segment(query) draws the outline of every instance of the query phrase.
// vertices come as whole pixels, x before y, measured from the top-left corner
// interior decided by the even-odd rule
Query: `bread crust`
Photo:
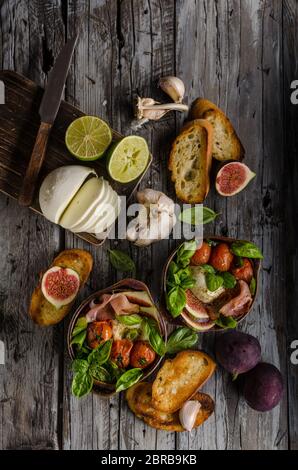
[[[35,323],[41,326],[47,326],[56,324],[62,320],[70,311],[75,300],[69,304],[58,309],[49,302],[44,296],[41,289],[41,280],[33,292],[29,309],[29,315]],[[90,253],[84,250],[78,249],[63,250],[53,261],[49,268],[56,266],[67,268],[70,268],[77,272],[80,278],[80,290],[87,281],[91,272],[93,265],[93,259]]]
[[[241,160],[245,157],[245,150],[231,122],[224,112],[213,103],[210,101],[202,98],[198,98],[193,102],[190,113],[191,119],[205,119],[213,123],[212,126],[214,130],[213,150],[212,153],[214,158],[220,161]],[[219,146],[224,147],[225,142],[228,142],[229,147],[229,151],[225,152],[219,149]],[[215,126],[215,121],[217,122],[217,126]],[[218,132],[220,128],[221,132]]]
[[[182,128],[181,132],[174,141],[168,163],[168,167],[172,174],[171,178],[175,185],[176,196],[182,201],[186,203],[202,203],[208,194],[210,187],[210,180],[209,175],[211,167],[212,158],[213,136],[213,126],[206,120],[198,119],[189,122]],[[200,139],[200,145],[195,141],[195,137]],[[184,146],[188,149],[182,152]],[[190,145],[193,148],[189,149]]]
[[[181,352],[173,359],[166,360],[157,375],[152,388],[152,403],[154,408],[165,413],[173,413],[181,408],[185,402],[191,398],[197,391],[214,373],[216,366],[215,362],[205,353],[201,351],[186,350]]]

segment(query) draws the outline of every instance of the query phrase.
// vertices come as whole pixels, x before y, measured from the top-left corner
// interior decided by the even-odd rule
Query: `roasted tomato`
[[[195,253],[191,259],[191,265],[200,265],[207,264],[209,261],[211,253],[211,247],[208,243],[204,242],[203,242],[200,248],[197,249]]]
[[[237,266],[233,266],[231,270],[231,272],[235,277],[238,280],[242,280],[248,283],[250,283],[253,277],[253,268],[251,263],[249,259],[245,258],[243,258],[243,265],[238,267]]]
[[[110,322],[108,321],[95,321],[91,323],[90,323],[87,328],[87,342],[89,347],[93,349],[97,348],[100,344],[108,340],[112,337],[112,327]]]
[[[225,243],[220,243],[220,244],[213,248],[212,250],[210,259],[209,264],[211,264],[217,271],[224,272],[229,271],[233,260],[233,255],[230,251],[229,246]]]
[[[118,340],[114,341],[112,345],[111,356],[112,361],[119,367],[121,368],[125,368],[129,365],[130,359],[130,353],[133,346],[133,342],[127,339],[121,339],[123,340]]]
[[[155,360],[156,354],[154,351],[147,342],[143,341],[137,341],[134,345],[131,352],[130,361],[130,365],[134,368],[141,368],[141,369],[145,368],[151,364]]]

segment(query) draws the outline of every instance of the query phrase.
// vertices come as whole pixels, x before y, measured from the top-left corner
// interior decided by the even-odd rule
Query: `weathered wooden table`
[[[297,49],[298,1],[294,0],[58,0],[50,1],[4,0],[1,4],[0,33],[1,67],[15,70],[43,85],[57,53],[82,22],[82,30],[65,90],[65,98],[85,112],[105,117],[115,129],[125,134],[131,133],[132,94],[160,98],[162,93],[155,87],[159,76],[178,74],[186,84],[188,102],[199,96],[205,96],[218,104],[228,113],[239,132],[246,148],[248,165],[257,172],[257,179],[245,192],[229,200],[218,197],[213,189],[205,204],[222,214],[214,227],[209,226],[207,231],[254,240],[265,254],[258,304],[241,329],[257,336],[262,343],[263,358],[279,366],[285,379],[286,392],[280,407],[267,414],[259,414],[248,408],[227,375],[219,369],[205,389],[216,399],[216,413],[204,426],[190,436],[185,433],[178,435],[156,431],[146,426],[129,412],[122,396],[106,401],[93,395],[79,401],[70,395],[71,377],[65,343],[65,335],[69,319],[55,328],[41,329],[35,326],[27,316],[28,300],[40,272],[50,263],[55,253],[67,246],[90,249],[95,259],[95,268],[84,295],[114,282],[119,278],[108,262],[107,251],[109,244],[128,250],[137,262],[139,279],[146,281],[158,297],[162,264],[176,243],[165,241],[146,249],[134,248],[126,242],[109,242],[96,250],[4,196],[0,196],[1,258],[0,283],[0,339],[5,341],[6,363],[0,367],[0,447],[4,449],[262,449],[298,449],[298,369],[289,362],[291,340],[298,339],[297,302],[295,295],[295,274],[298,270],[295,227],[297,223],[297,108],[290,104],[290,82],[298,78]],[[160,189],[173,196],[173,189],[166,170],[169,145],[182,123],[181,116],[168,115],[160,122],[148,124],[138,132],[147,138],[154,156],[154,162],[142,185]],[[213,334],[200,337],[199,346],[212,354]]]

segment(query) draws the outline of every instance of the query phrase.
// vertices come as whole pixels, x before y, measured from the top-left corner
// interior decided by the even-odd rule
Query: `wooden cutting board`
[[[5,84],[5,104],[0,104],[0,191],[17,200],[25,172],[35,141],[40,122],[38,111],[43,92],[43,89],[30,80],[12,71],[0,71],[0,78]],[[70,104],[62,101],[49,141],[45,161],[39,178],[39,182],[36,193],[38,196],[38,189],[45,176],[51,171],[61,166],[80,163],[68,152],[64,141],[66,129],[73,120],[85,114]],[[107,179],[115,191],[121,196],[126,196],[128,201],[151,164],[152,158],[151,156],[148,165],[144,173],[134,182],[127,184],[121,184],[112,180],[107,173],[104,158],[94,162],[81,163],[85,166],[90,166],[95,169],[98,175]],[[75,234],[88,242],[100,246],[105,240],[98,240],[95,236],[85,233]],[[37,196],[30,209],[41,214]],[[113,141],[120,140],[123,136],[113,130]],[[20,211],[27,209],[20,207]]]

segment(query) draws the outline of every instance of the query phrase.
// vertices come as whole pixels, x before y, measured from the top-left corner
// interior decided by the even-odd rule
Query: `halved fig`
[[[209,321],[209,316],[202,302],[193,294],[191,290],[187,290],[186,293],[186,307],[187,312],[191,314],[192,316],[201,320]]]
[[[219,194],[223,196],[232,196],[237,194],[241,192],[249,183],[256,175],[245,164],[238,162],[232,162],[223,166],[218,173],[216,179],[216,189]]]
[[[210,319],[201,321],[194,318],[191,318],[189,314],[186,309],[182,311],[181,316],[185,322],[186,322],[189,327],[197,331],[207,331],[214,327],[215,323],[211,320]]]
[[[69,304],[73,301],[77,294],[80,286],[80,279],[78,274],[73,270],[69,268],[65,268],[57,266],[55,266],[47,270],[43,276],[41,286],[42,292],[45,298],[53,305],[58,309],[63,306]]]

